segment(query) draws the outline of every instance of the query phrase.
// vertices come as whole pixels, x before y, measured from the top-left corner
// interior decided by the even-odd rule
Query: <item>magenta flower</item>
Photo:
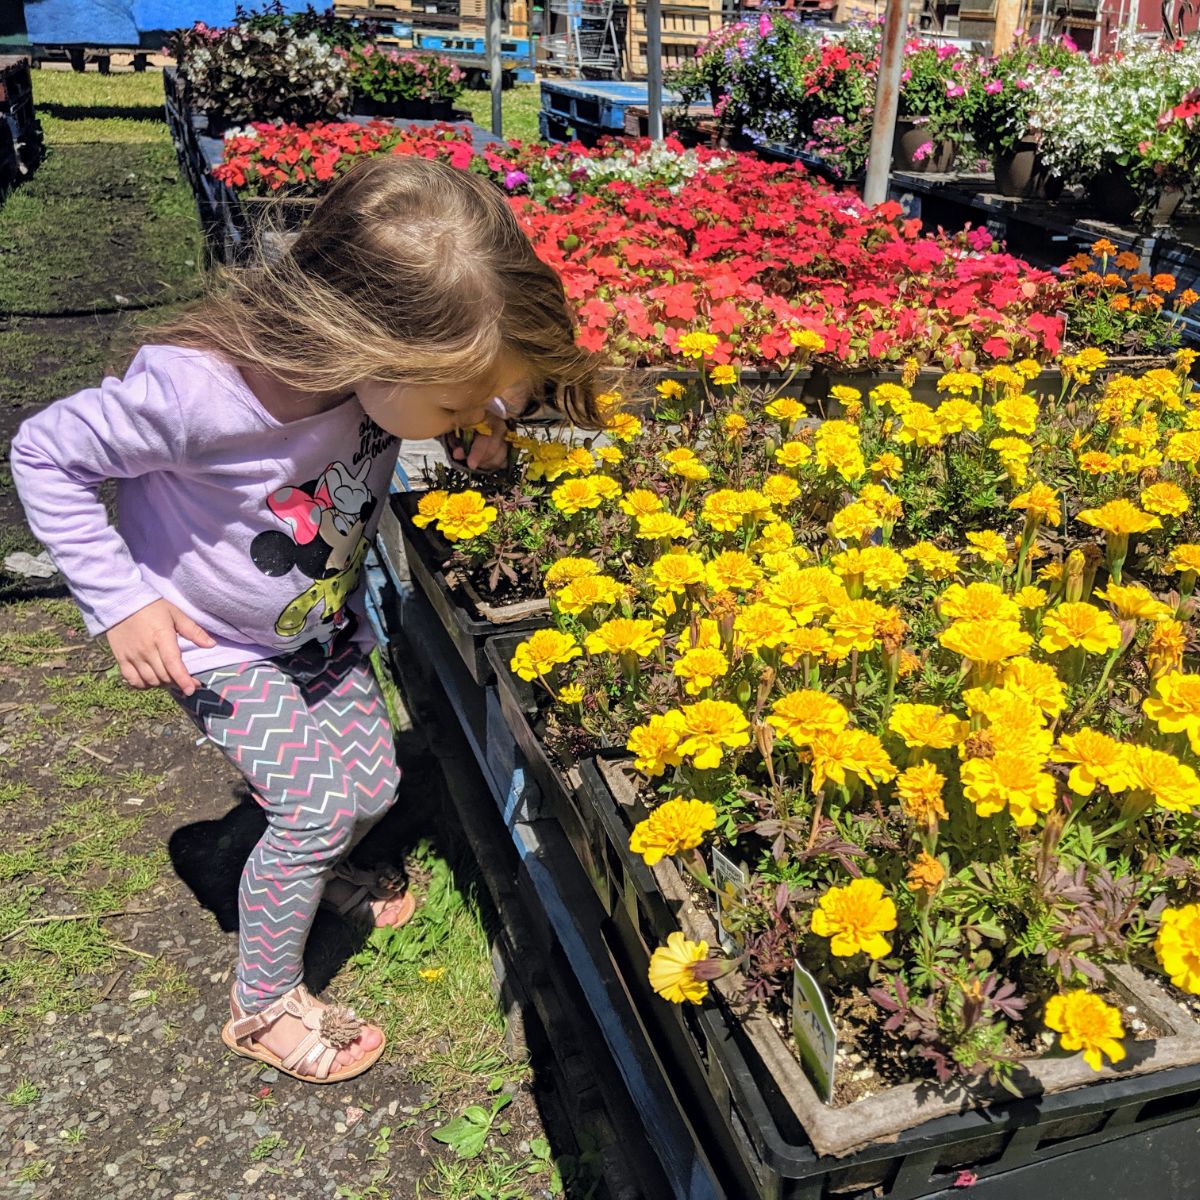
[[[946,94],[947,98],[957,98],[963,96],[966,90],[962,85],[956,84],[947,84],[946,89]]]
[[[505,188],[511,191],[528,182],[528,177],[524,172],[514,169],[505,173],[503,181]]]
[[[1003,83],[998,80],[992,80],[987,83],[984,89],[987,94],[995,94],[1003,91]]]
[[[759,36],[765,38],[771,31],[772,27],[770,17],[764,13],[759,16],[758,30]]]
[[[933,150],[933,143],[931,141],[920,144],[913,152],[912,157],[914,162],[922,162],[932,154]]]

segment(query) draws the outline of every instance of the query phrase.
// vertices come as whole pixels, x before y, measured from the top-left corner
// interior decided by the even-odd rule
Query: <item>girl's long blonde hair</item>
[[[489,374],[501,350],[526,363],[536,389],[557,385],[558,404],[577,425],[594,429],[604,422],[597,401],[599,360],[576,344],[571,314],[558,273],[538,258],[498,187],[478,175],[415,156],[385,156],[356,163],[315,207],[308,223],[285,252],[251,267],[221,271],[209,297],[152,331],[152,341],[214,350],[238,365],[260,369],[292,387],[312,392],[348,392],[360,380],[402,383],[450,383],[476,381]]]

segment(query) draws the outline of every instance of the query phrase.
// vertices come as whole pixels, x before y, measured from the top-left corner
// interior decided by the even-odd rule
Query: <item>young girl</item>
[[[311,1082],[341,1081],[368,1069],[383,1051],[383,1034],[342,1007],[326,1006],[302,986],[304,945],[322,893],[341,910],[387,925],[407,921],[414,903],[384,874],[337,868],[351,847],[394,801],[399,775],[385,705],[364,657],[371,640],[359,598],[360,569],[392,476],[398,438],[431,438],[487,420],[492,432],[475,440],[466,466],[487,468],[505,462],[505,419],[549,386],[576,424],[598,424],[593,358],[577,347],[561,280],[534,255],[499,189],[476,175],[415,157],[386,157],[359,164],[333,187],[287,252],[272,263],[226,275],[219,291],[155,333],[124,375],[60,401],[23,424],[13,444],[12,470],[31,525],[70,585],[92,634],[105,633],[124,679],[135,688],[166,686],[247,779],[269,825],[243,869],[239,895],[239,954],[224,1042],[234,1051]],[[116,479],[119,532],[109,525],[97,485]]]

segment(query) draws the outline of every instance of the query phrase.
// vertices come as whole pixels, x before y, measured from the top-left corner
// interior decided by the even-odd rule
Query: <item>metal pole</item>
[[[881,49],[868,168],[863,195],[865,203],[872,205],[883,203],[887,196],[895,128],[898,110],[907,22],[907,0],[887,0]]]
[[[485,40],[491,91],[491,127],[493,134],[498,137],[502,136],[502,75],[501,42],[502,37],[501,16],[501,0],[486,0],[485,14],[486,18]]]
[[[662,97],[663,89],[661,27],[661,0],[646,0],[647,64],[648,94],[648,135],[653,140],[660,142],[663,138]]]

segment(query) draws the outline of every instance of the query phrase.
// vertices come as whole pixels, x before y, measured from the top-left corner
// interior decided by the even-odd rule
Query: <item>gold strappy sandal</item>
[[[414,915],[417,904],[403,875],[391,867],[383,866],[372,869],[359,868],[346,863],[339,863],[332,869],[331,878],[351,885],[351,890],[342,900],[322,899],[321,904],[346,919],[381,928],[394,928],[406,924]],[[379,926],[369,903],[373,900],[387,900],[401,899],[397,919]]]
[[[331,1074],[331,1068],[339,1051],[350,1045],[368,1025],[349,1008],[341,1005],[320,1006],[304,985],[299,985],[260,1012],[247,1013],[238,1005],[232,988],[230,1000],[231,1019],[222,1030],[221,1039],[229,1049],[240,1056],[266,1063],[277,1070],[302,1081],[316,1083],[340,1082],[362,1074],[378,1061],[386,1041],[343,1070]],[[267,1029],[285,1014],[298,1018],[308,1030],[289,1054],[281,1058],[252,1039],[253,1035]]]

